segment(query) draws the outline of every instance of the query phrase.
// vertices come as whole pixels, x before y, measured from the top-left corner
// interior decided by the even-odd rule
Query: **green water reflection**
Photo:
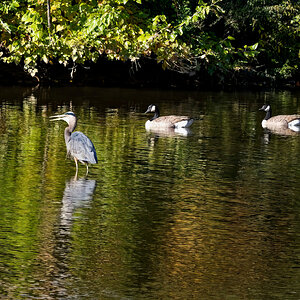
[[[0,296],[5,299],[229,299],[298,299],[300,295],[300,186],[300,135],[287,136],[265,133],[259,124],[263,116],[256,110],[265,101],[273,101],[273,111],[287,113],[300,112],[300,95],[291,92],[267,93],[204,93],[81,88],[40,89],[3,88],[0,101]],[[67,159],[63,135],[65,123],[51,123],[48,116],[71,109],[79,116],[78,128],[92,140],[98,153],[99,164],[91,166],[88,177],[84,178],[85,166],[80,167],[78,180],[74,180],[75,164]],[[159,105],[162,113],[191,114],[197,117],[189,134],[146,132],[144,126],[147,117],[142,113],[154,98]]]

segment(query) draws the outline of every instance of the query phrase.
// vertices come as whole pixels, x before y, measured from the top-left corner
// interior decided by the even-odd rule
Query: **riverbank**
[[[226,74],[217,73],[214,75],[210,75],[204,70],[187,74],[183,74],[169,70],[165,70],[153,60],[143,60],[136,64],[129,62],[111,61],[103,59],[96,63],[64,67],[58,64],[48,65],[42,66],[39,73],[34,78],[25,72],[21,65],[0,63],[0,85],[25,85],[34,86],[38,85],[47,86],[65,86],[72,85],[79,86],[120,87],[151,88],[196,89],[249,88],[279,88],[300,89],[300,78],[279,79],[272,77],[262,70],[248,68],[235,70]]]

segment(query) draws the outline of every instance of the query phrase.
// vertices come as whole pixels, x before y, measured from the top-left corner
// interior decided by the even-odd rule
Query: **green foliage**
[[[248,0],[246,3],[233,0],[230,1],[224,1],[223,7],[228,13],[224,20],[226,30],[232,32],[239,44],[247,43],[253,41],[259,44],[260,54],[256,56],[257,60],[257,65],[263,65],[268,72],[274,75],[278,75],[287,78],[299,73],[300,23],[300,6],[299,1],[287,0],[283,1],[275,0],[264,1],[260,0]],[[292,72],[286,72],[288,68]]]
[[[164,68],[168,68],[184,73],[205,69],[211,74],[221,71],[225,73],[246,66],[265,63],[273,66],[282,74],[288,71],[281,72],[281,68],[290,71],[290,76],[298,67],[296,51],[299,41],[299,5],[288,0],[268,5],[259,0],[249,0],[245,6],[235,1],[223,1],[213,0],[209,2],[188,0],[172,1],[111,0],[97,1],[80,0],[72,1],[50,0],[52,25],[49,29],[47,22],[47,0],[41,0],[5,0],[0,3],[0,55],[2,60],[8,63],[22,64],[32,76],[38,74],[42,64],[52,64],[57,62],[65,66],[79,64],[89,61],[96,62],[101,55],[105,55],[109,60],[136,61],[143,57],[154,57]],[[250,38],[245,38],[245,34],[251,31]]]

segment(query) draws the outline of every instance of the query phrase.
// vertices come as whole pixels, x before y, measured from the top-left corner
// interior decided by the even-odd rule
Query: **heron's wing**
[[[77,131],[73,133],[72,133],[69,141],[67,146],[69,154],[77,159],[82,162],[86,162],[94,164],[98,162],[95,148],[91,140],[85,135],[81,132]]]

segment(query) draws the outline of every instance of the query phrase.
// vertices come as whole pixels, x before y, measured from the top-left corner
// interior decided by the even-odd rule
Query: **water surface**
[[[300,94],[295,92],[198,92],[118,89],[74,88],[33,89],[16,87],[2,87],[0,96],[0,299],[300,299],[300,167],[300,136],[296,134],[265,132],[261,127],[262,113],[257,110],[266,101],[271,102],[274,113],[300,113]],[[91,166],[87,178],[84,166],[79,166],[79,177],[75,179],[75,163],[67,159],[63,135],[66,122],[49,122],[49,116],[73,110],[78,117],[78,129],[88,135],[94,143],[100,164]],[[144,127],[147,117],[143,113],[151,103],[157,104],[162,114],[193,115],[196,119],[190,131],[147,132]]]

